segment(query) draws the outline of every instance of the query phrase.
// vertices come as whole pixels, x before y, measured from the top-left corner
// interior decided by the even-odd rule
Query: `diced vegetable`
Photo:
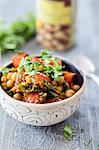
[[[51,82],[51,79],[47,76],[43,74],[36,74],[33,76],[37,79],[36,80],[42,81],[40,80],[45,80],[49,82]]]
[[[36,57],[34,57],[33,59],[32,57],[32,62],[38,62],[42,64],[43,64],[43,62],[40,58]]]
[[[66,71],[64,74],[64,77],[65,81],[69,83],[70,84],[73,80],[73,79],[76,74],[77,73],[74,73]]]
[[[27,56],[27,53],[23,52],[20,52],[20,53],[16,55],[13,59],[13,64],[15,68],[16,66],[16,69],[19,65],[22,59],[22,58]]]

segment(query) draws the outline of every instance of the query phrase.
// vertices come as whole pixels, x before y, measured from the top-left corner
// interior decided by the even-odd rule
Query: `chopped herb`
[[[17,50],[18,48],[26,42],[33,37],[35,37],[36,32],[35,23],[35,18],[32,14],[28,14],[26,18],[25,19],[21,18],[15,22],[11,24],[13,25],[9,26],[11,27],[7,27],[3,22],[3,25],[1,21],[0,24],[0,53],[2,53],[10,50],[13,51]]]
[[[99,150],[99,144],[96,149],[97,150]]]
[[[18,88],[22,88],[23,84],[22,86],[22,83],[19,83],[18,86]]]
[[[12,72],[17,70],[17,68],[11,68],[3,67],[1,70],[2,74],[4,75],[12,71]]]
[[[4,67],[3,66],[2,71],[3,75],[8,73],[10,70],[10,68]]]
[[[65,136],[67,140],[71,140],[74,134],[73,133],[73,128],[71,124],[67,124],[64,129],[64,136]]]
[[[42,50],[41,54],[41,58],[44,60],[52,57],[51,53],[47,50]]]

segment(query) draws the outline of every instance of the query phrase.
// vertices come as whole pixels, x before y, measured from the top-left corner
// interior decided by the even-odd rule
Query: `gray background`
[[[85,93],[82,99],[80,108],[76,113],[64,122],[57,125],[46,127],[37,127],[26,125],[15,120],[6,114],[0,106],[0,150],[84,150],[86,149],[91,150],[95,150],[99,142],[99,93],[99,88],[92,80],[87,80],[87,84]],[[53,51],[54,54],[60,55],[72,59],[79,54],[83,54],[89,57],[93,61],[96,66],[96,74],[99,75],[99,0],[77,0],[77,10],[76,25],[77,29],[76,36],[76,46],[71,50],[67,52],[57,52]],[[15,20],[19,17],[24,15],[30,11],[35,11],[35,2],[40,0],[4,0],[0,0],[0,17],[6,20],[7,24],[9,24]],[[68,142],[63,136],[63,129],[67,122],[72,123],[74,127],[75,135],[72,141]],[[30,54],[35,53],[33,54],[38,54],[40,50],[33,39],[31,41],[21,48],[22,49],[29,52]],[[8,54],[3,54],[1,59],[0,64],[1,65],[10,60],[14,53],[10,53]],[[90,137],[94,140],[86,147],[84,143],[89,141]],[[81,135],[80,131],[81,128],[84,128],[85,132]]]

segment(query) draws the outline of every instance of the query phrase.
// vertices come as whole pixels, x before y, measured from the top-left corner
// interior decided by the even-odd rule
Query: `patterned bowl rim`
[[[2,88],[0,84],[0,92],[7,97],[9,98],[7,99],[11,102],[14,102],[21,105],[31,106],[32,108],[32,106],[37,107],[47,107],[54,106],[66,103],[66,102],[74,100],[75,98],[83,94],[85,88],[86,82],[86,77],[84,73],[74,62],[72,64],[71,60],[68,59],[63,57],[60,57],[56,55],[53,56],[57,56],[56,57],[63,60],[69,63],[75,67],[80,73],[83,79],[83,83],[81,87],[72,97],[64,99],[65,100],[50,103],[42,104],[27,103],[27,102],[17,100],[8,95]],[[6,66],[10,64],[11,63],[13,62],[11,61],[2,66]]]

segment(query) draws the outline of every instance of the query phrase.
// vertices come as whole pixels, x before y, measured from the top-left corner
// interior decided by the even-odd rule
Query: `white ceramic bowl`
[[[0,87],[0,98],[1,104],[4,109],[9,115],[18,120],[27,124],[38,126],[44,126],[53,125],[63,121],[73,114],[78,108],[79,107],[80,99],[84,91],[85,83],[85,78],[82,72],[78,70],[78,68],[69,61],[67,60],[61,59],[63,60],[67,63],[67,67],[71,67],[68,69],[74,70],[78,73],[79,79],[76,79],[81,82],[81,88],[71,97],[63,100],[61,101],[51,103],[43,104],[36,104],[23,102],[15,99],[11,97],[3,90],[1,86]]]

